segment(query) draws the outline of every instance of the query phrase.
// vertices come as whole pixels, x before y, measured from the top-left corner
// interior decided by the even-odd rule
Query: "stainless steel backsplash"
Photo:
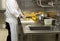
[[[56,7],[52,8],[54,7],[48,8],[44,8],[37,6],[36,2],[33,0],[17,0],[18,3],[20,8],[25,11],[25,10],[32,11],[49,11],[54,10],[52,11],[56,10],[55,11],[57,10],[60,11],[60,2],[59,4],[60,0],[56,0],[58,1]]]

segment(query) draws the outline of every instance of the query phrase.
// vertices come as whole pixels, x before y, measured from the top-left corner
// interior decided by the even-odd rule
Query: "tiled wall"
[[[48,11],[49,9],[49,11],[53,10],[52,11],[56,10],[60,10],[60,4],[60,0],[56,0],[59,2],[56,3],[59,3],[59,5],[57,5],[57,6],[53,8],[54,7],[50,8],[44,8],[37,6],[34,0],[18,0],[19,5],[22,10],[34,11],[45,11],[43,10]],[[58,6],[59,6],[59,7],[58,8]]]
[[[36,5],[34,1],[35,0],[18,0],[19,5],[22,10],[24,10],[35,11],[41,10],[42,11],[45,9],[43,8],[42,8]]]

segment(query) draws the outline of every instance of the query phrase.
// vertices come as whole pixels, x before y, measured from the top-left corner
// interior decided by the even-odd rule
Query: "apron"
[[[17,30],[18,26],[18,22],[17,19],[13,18],[9,18],[5,19],[8,21],[5,22],[8,22],[10,26],[11,36],[11,41],[18,41],[18,28]]]
[[[11,35],[11,41],[18,41],[18,34],[17,30],[18,26],[18,22],[17,19],[21,13],[21,10],[16,8],[19,8],[17,3],[16,0],[7,0],[6,3],[6,13],[5,11],[6,20],[5,21],[9,23],[10,27]]]
[[[11,15],[12,14],[7,12],[7,11],[5,12],[6,20],[5,21],[9,23],[10,27],[11,37],[11,41],[18,41],[18,23],[17,18]]]

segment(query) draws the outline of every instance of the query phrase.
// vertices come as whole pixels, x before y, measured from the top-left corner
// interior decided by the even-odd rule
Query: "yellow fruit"
[[[37,19],[35,15],[34,17],[33,15],[32,20],[36,21]]]

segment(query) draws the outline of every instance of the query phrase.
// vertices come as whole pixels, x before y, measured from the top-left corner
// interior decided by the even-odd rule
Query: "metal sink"
[[[52,30],[52,27],[50,26],[29,26],[30,30]]]

